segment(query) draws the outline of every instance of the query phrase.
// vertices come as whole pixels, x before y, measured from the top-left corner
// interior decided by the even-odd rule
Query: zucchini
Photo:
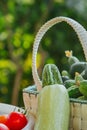
[[[46,70],[45,68],[43,74],[42,82],[45,86],[43,87],[38,96],[38,104],[37,117],[35,125],[34,130],[68,130],[69,123],[70,109],[69,96],[67,90],[63,84],[58,84],[63,82],[60,81],[62,81],[60,77],[59,71],[58,71],[56,67],[56,70],[54,64],[53,66],[49,64],[47,68],[46,66]]]
[[[65,86],[59,84],[55,84],[53,85],[49,85],[43,88],[42,89],[39,94],[38,99],[38,104],[37,117],[34,130],[68,130],[69,120],[70,107],[68,94],[66,90]]]
[[[79,90],[83,95],[83,96],[87,97],[87,80],[82,80],[84,81],[81,81],[79,86]]]
[[[58,68],[55,64],[46,64],[43,69],[42,74],[42,87],[47,86],[45,85],[59,84],[63,84],[63,83],[60,72]]]

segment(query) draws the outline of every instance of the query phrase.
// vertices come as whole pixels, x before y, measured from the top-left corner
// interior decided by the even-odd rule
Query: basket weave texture
[[[83,26],[76,21],[70,18],[66,17],[57,17],[55,18],[54,18],[45,23],[40,29],[37,34],[35,38],[34,44],[33,46],[32,63],[32,71],[33,77],[35,84],[37,87],[37,91],[40,91],[42,88],[42,83],[40,79],[37,71],[36,62],[36,57],[39,45],[41,40],[44,35],[48,30],[50,28],[54,25],[63,21],[67,22],[74,30],[76,33],[79,39],[82,46],[86,61],[87,59],[87,32]],[[74,99],[70,99],[70,121],[69,130],[87,130],[87,101],[82,101]],[[27,109],[35,114],[36,114],[37,108],[38,99],[38,95],[33,95],[35,94],[23,92],[23,97],[25,106]]]
[[[78,100],[73,99],[75,100],[71,99],[73,100],[70,102],[71,113],[70,114],[70,126],[69,130],[86,130],[87,128],[87,102],[86,101],[84,102],[85,101],[81,102],[82,101]]]

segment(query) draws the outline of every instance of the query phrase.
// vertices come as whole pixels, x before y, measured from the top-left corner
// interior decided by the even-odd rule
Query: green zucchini
[[[70,98],[77,98],[82,95],[80,91],[79,92],[79,87],[76,85],[72,85],[74,86],[69,87],[67,90]]]
[[[83,95],[83,96],[87,97],[87,80],[82,80],[84,81],[81,81],[79,86],[79,90]]]
[[[40,92],[38,96],[38,104],[37,117],[35,125],[34,130],[68,130],[69,122],[70,113],[70,109],[69,96],[67,90],[63,84],[58,84],[63,82],[62,81],[61,79],[60,81],[60,76],[59,71],[55,68],[54,64],[53,66],[49,64],[44,71],[42,81],[44,84],[45,85]],[[49,82],[50,81],[52,82]]]
[[[58,68],[55,64],[46,64],[43,69],[42,74],[42,87],[47,86],[45,85],[59,84],[63,84],[63,83],[60,72]]]
[[[65,86],[59,84],[55,84],[53,85],[49,85],[43,88],[42,89],[40,93],[39,94],[38,98],[38,102],[37,119],[35,125],[35,126],[34,130],[68,130],[69,123],[69,119],[70,107],[68,94],[66,90]]]

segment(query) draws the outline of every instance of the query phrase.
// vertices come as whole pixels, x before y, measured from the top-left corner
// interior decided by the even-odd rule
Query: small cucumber
[[[62,70],[61,75],[64,76],[68,76],[69,78],[69,74],[67,70]]]
[[[83,95],[83,96],[87,97],[87,80],[82,80],[84,81],[81,81],[79,86],[79,90]]]
[[[69,78],[69,74],[68,71],[64,70],[61,72],[63,83],[67,80],[69,80],[70,76]]]
[[[78,63],[79,61],[80,60],[76,57],[72,55],[72,51],[65,51],[66,56],[68,57],[68,61],[69,65],[71,65],[75,63]]]
[[[72,86],[75,85],[75,80],[71,79],[67,80],[64,82],[64,85],[67,89]]]
[[[71,98],[77,98],[82,95],[80,91],[79,92],[79,87],[75,85],[72,86],[67,89],[70,99]]]
[[[72,78],[76,77],[75,76],[75,72],[82,73],[82,71],[86,68],[87,64],[86,62],[77,62],[73,64],[70,66],[70,68],[69,72]]]
[[[42,85],[43,87],[47,85],[50,85],[51,83],[51,85],[55,83],[56,84],[63,84],[62,78],[60,72],[58,68],[55,64],[46,64],[43,69],[42,74]]]

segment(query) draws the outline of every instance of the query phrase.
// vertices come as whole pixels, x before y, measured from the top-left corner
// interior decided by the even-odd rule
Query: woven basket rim
[[[84,99],[80,100],[82,99],[70,98],[70,102],[73,103],[74,103],[87,104],[87,100],[82,100]],[[30,95],[30,94],[35,95],[35,97],[35,99],[37,94],[38,96],[39,92],[37,91],[25,91],[24,89],[23,93],[26,93]]]
[[[76,99],[74,98],[70,98],[70,102],[73,103],[78,103],[83,104],[87,104],[87,100]]]

